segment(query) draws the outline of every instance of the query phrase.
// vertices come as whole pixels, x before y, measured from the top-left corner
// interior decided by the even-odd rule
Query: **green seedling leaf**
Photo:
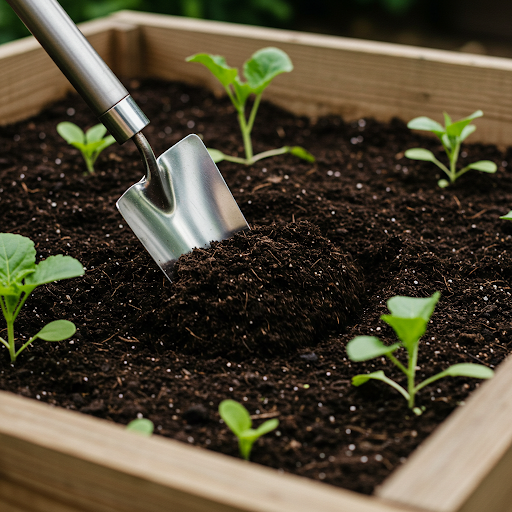
[[[441,134],[445,132],[445,128],[437,122],[425,116],[421,116],[413,119],[406,125],[410,129],[429,131]]]
[[[64,340],[69,338],[75,334],[76,330],[75,325],[71,322],[67,320],[57,320],[51,322],[41,329],[34,337],[34,340],[36,337],[45,341],[56,342]]]
[[[205,53],[199,53],[186,58],[186,62],[194,62],[202,64],[209,69],[212,73],[221,83],[225,88],[232,84],[238,74],[238,70],[236,68],[232,68],[228,66],[224,57],[217,55],[213,55]]]
[[[66,320],[59,320],[49,323],[17,350],[15,346],[14,322],[22,307],[32,291],[39,285],[58,280],[82,275],[84,271],[82,265],[76,260],[68,256],[59,255],[50,257],[36,265],[36,253],[33,242],[29,239],[20,235],[0,232],[0,308],[7,324],[7,341],[0,337],[0,342],[8,348],[11,362],[15,362],[18,355],[28,346],[38,338],[48,341],[60,341],[73,335],[76,330],[74,324]]]
[[[472,125],[467,125],[462,131],[460,135],[460,139],[461,143],[463,141],[471,134],[476,130],[476,126]]]
[[[404,318],[415,318],[420,317],[427,321],[429,320],[440,297],[440,292],[435,292],[431,297],[425,298],[420,298],[401,296],[397,296],[390,298],[387,302],[388,308],[393,316]]]
[[[152,435],[154,431],[154,425],[152,421],[148,419],[144,418],[138,418],[133,420],[126,426],[126,430],[148,437]]]
[[[106,127],[102,124],[98,124],[88,129],[85,133],[85,140],[87,144],[95,142],[101,142],[107,131]]]
[[[35,265],[36,253],[34,243],[29,239],[18,234],[4,233],[0,233],[0,284],[5,288],[9,288],[13,286],[20,285],[22,280],[28,275],[35,271]]]
[[[94,174],[94,163],[101,152],[107,147],[114,143],[115,139],[110,135],[104,137],[107,130],[102,124],[95,125],[84,133],[82,129],[70,122],[62,122],[57,125],[57,132],[71,145],[79,149],[86,163],[87,169],[90,174]]]
[[[443,371],[442,374],[453,377],[466,377],[482,379],[491,379],[494,375],[494,371],[486,366],[472,363],[460,363],[452,366]]]
[[[31,286],[37,286],[55,281],[81,276],[84,272],[83,266],[76,259],[69,256],[59,255],[51,256],[39,263],[35,268],[35,272],[28,276],[25,282],[26,285]]]
[[[443,115],[445,123],[445,127],[450,125],[452,124],[452,120],[448,113],[447,112],[443,112]]]
[[[254,156],[251,135],[263,92],[275,77],[282,73],[293,71],[293,65],[287,54],[278,48],[268,47],[257,51],[244,63],[243,70],[245,81],[238,75],[238,69],[229,67],[223,56],[200,53],[188,57],[185,61],[199,63],[207,67],[223,86],[236,110],[245,150],[245,158],[227,155],[215,149],[208,149],[215,163],[226,161],[251,165],[262,159],[289,153],[310,162],[315,162],[314,156],[303,148],[296,146],[285,146],[281,148],[268,150]],[[251,96],[255,98],[249,112],[246,111],[246,104]]]
[[[364,384],[370,380],[378,380],[384,382],[394,388],[408,400],[410,399],[409,393],[401,386],[386,376],[383,371],[377,371],[372,373],[363,375],[357,375],[352,378],[352,384],[357,387]]]
[[[469,164],[467,168],[476,170],[487,173],[495,173],[497,170],[497,166],[494,162],[486,160],[481,160],[483,161],[479,161]]]
[[[500,217],[500,219],[507,220],[508,220],[512,221],[512,210],[510,211],[505,215]]]
[[[256,94],[261,93],[270,83],[278,75],[285,72],[291,72],[293,69],[293,65],[287,54],[278,48],[270,47],[261,49],[254,53],[250,59],[244,63],[243,71],[247,81]]]
[[[425,161],[430,161],[435,163],[437,160],[432,152],[428,150],[420,148],[413,148],[405,151],[404,155],[408,158],[416,160]]]
[[[207,148],[208,152],[215,163],[217,163],[223,161],[225,158],[225,154],[220,151],[215,149],[209,148]]]
[[[221,402],[219,406],[219,414],[226,424],[235,435],[240,436],[245,431],[251,428],[252,424],[252,421],[246,408],[236,401],[227,399]]]
[[[254,443],[258,438],[276,428],[279,423],[277,419],[268,420],[262,424],[256,429],[252,429],[252,421],[246,408],[241,404],[233,400],[228,399],[221,402],[219,406],[219,414],[231,431],[237,436],[239,443],[239,448],[242,458],[249,460],[251,450]]]
[[[85,139],[85,135],[82,129],[73,123],[69,122],[62,122],[57,125],[56,129],[59,134],[68,144],[79,143],[84,143]]]
[[[350,340],[346,347],[346,351],[348,356],[351,361],[358,362],[369,360],[378,357],[384,356],[392,353],[400,347],[399,342],[389,346],[384,345],[377,337],[369,336],[358,336],[351,340]]]
[[[305,149],[299,146],[293,146],[289,148],[289,153],[311,163],[315,162],[315,157],[309,152]]]
[[[411,352],[417,344],[420,338],[426,331],[428,321],[427,321],[420,317],[414,318],[403,318],[391,315],[382,315],[380,318],[393,328],[397,336],[402,342],[407,351]]]

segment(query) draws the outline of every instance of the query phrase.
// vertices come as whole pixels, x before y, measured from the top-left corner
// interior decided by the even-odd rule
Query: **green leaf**
[[[315,162],[315,157],[309,152],[305,149],[299,146],[291,146],[293,147],[289,147],[289,153],[302,159],[309,162]]]
[[[84,143],[85,141],[85,135],[81,128],[73,123],[69,122],[62,122],[57,125],[56,129],[59,134],[67,143],[71,144],[75,142]]]
[[[487,160],[481,160],[483,161],[479,161],[469,164],[467,167],[470,169],[476,170],[487,173],[495,173],[497,170],[497,166],[494,162]]]
[[[500,219],[507,220],[511,220],[512,222],[512,210],[510,211],[505,215],[500,217]]]
[[[476,126],[472,125],[467,125],[462,131],[459,138],[460,138],[460,142],[464,141],[466,138],[476,130]]]
[[[36,270],[35,261],[36,253],[34,243],[28,238],[17,234],[5,233],[0,233],[0,283],[2,287],[9,288],[13,286],[20,285],[23,279]]]
[[[106,127],[101,123],[94,126],[87,130],[85,134],[85,138],[86,144],[92,143],[93,142],[97,142],[102,140],[107,131]]]
[[[246,408],[239,403],[230,399],[222,401],[219,406],[219,414],[226,424],[237,436],[241,436],[243,432],[251,428],[252,421]]]
[[[410,129],[430,131],[437,134],[441,134],[445,132],[445,128],[437,122],[425,116],[421,116],[413,119],[406,125]]]
[[[463,131],[474,119],[483,116],[483,113],[480,109],[469,116],[447,126],[446,132],[449,136],[458,137],[460,138]]]
[[[35,272],[27,277],[25,281],[25,284],[32,287],[47,283],[64,279],[76,277],[84,274],[84,270],[82,264],[77,260],[71,256],[59,255],[51,256],[39,263],[36,267]]]
[[[246,82],[242,82],[237,75],[232,85],[235,91],[236,99],[238,100],[240,108],[243,108],[248,98],[251,94],[255,93],[254,89]]]
[[[34,338],[37,337],[43,340],[51,342],[55,342],[64,340],[74,335],[76,331],[75,325],[71,322],[67,320],[57,320],[52,322],[51,322],[45,326],[38,332]]]
[[[452,124],[452,120],[448,113],[447,112],[443,112],[444,119],[445,123],[445,127],[446,127]]]
[[[468,377],[482,379],[491,379],[494,375],[494,371],[487,367],[482,365],[471,363],[459,363],[461,364],[456,364],[448,368],[442,372],[444,375],[454,377],[460,376],[464,377]]]
[[[126,430],[148,437],[152,435],[154,430],[154,425],[152,421],[146,418],[138,418],[133,420],[126,426]]]
[[[111,145],[116,142],[113,136],[109,135],[108,136],[101,140],[99,145],[97,146],[95,150],[98,155],[105,149]]]
[[[448,180],[444,179],[439,179],[437,183],[440,188],[445,188],[449,186],[449,184]]]
[[[426,330],[428,322],[421,317],[413,318],[402,318],[391,315],[382,315],[380,318],[393,328],[396,334],[401,341],[409,353],[412,350]]]
[[[213,55],[205,53],[199,53],[185,59],[188,62],[194,62],[202,64],[208,68],[212,73],[221,83],[225,87],[227,87],[234,82],[235,78],[238,74],[238,70],[236,68],[232,68],[228,66],[224,57],[217,55]]]
[[[209,148],[207,148],[208,152],[215,163],[217,163],[223,161],[225,158],[225,154],[220,151],[215,149]]]
[[[293,69],[293,65],[287,54],[283,51],[277,48],[272,47],[268,47],[259,50],[253,54],[251,58],[244,63],[243,71],[249,85],[254,89],[255,93],[260,93],[266,88],[275,77],[284,72],[291,72]]]
[[[367,382],[372,379],[387,382],[387,378],[382,370],[367,374],[360,374],[352,377],[352,385],[356,386],[356,387],[366,383]]]
[[[429,320],[440,297],[440,292],[435,292],[431,297],[421,298],[402,296],[394,296],[387,301],[387,306],[392,315],[401,318],[412,318],[420,317],[427,321]]]
[[[279,424],[279,423],[278,419],[274,418],[266,421],[258,427],[255,431],[258,437],[260,437],[265,434],[277,428]]]
[[[436,159],[434,155],[431,151],[421,148],[413,148],[405,151],[404,155],[408,158],[416,160],[436,162]]]
[[[384,345],[377,337],[369,336],[357,336],[348,342],[346,349],[347,354],[350,360],[356,362],[364,361],[389,354],[395,351],[401,346],[398,342],[390,346]]]

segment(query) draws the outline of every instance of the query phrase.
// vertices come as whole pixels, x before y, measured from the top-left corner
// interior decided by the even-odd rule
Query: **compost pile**
[[[223,162],[218,166],[252,229],[184,256],[177,263],[174,282],[170,283],[138,242],[115,208],[115,200],[144,174],[135,145],[110,146],[97,160],[95,175],[87,176],[80,155],[57,135],[55,127],[59,121],[73,121],[85,129],[97,123],[81,100],[72,95],[30,120],[0,128],[0,231],[23,234],[35,241],[38,260],[54,254],[70,254],[87,268],[85,276],[36,288],[14,325],[19,342],[38,331],[45,323],[60,318],[72,320],[79,330],[71,340],[53,344],[39,340],[11,366],[6,349],[0,352],[0,387],[42,401],[125,424],[141,414],[155,422],[156,432],[188,443],[237,456],[236,441],[218,417],[218,402],[230,397],[244,404],[252,414],[280,418],[279,430],[260,439],[252,452],[253,461],[369,494],[479,385],[477,381],[459,378],[441,380],[419,392],[417,404],[427,407],[421,418],[411,414],[397,391],[375,382],[354,389],[349,381],[354,374],[381,370],[401,382],[399,372],[380,359],[358,364],[346,360],[345,344],[356,335],[378,335],[387,345],[397,341],[392,331],[378,317],[387,312],[386,300],[395,295],[426,297],[439,290],[442,295],[420,347],[418,380],[458,362],[477,362],[494,367],[508,354],[511,335],[512,224],[498,218],[512,207],[511,153],[486,145],[464,145],[460,164],[489,158],[499,165],[495,176],[470,171],[444,191],[436,186],[440,171],[429,162],[414,162],[404,157],[404,150],[420,145],[440,155],[438,142],[410,132],[402,119],[383,124],[367,118],[348,122],[335,116],[312,120],[294,116],[263,102],[254,129],[255,153],[293,143],[303,146],[318,158],[314,164],[286,155],[260,161],[249,167]],[[131,81],[127,86],[152,122],[145,132],[157,155],[190,133],[199,133],[207,145],[235,155],[243,154],[235,113],[229,101],[181,84]]]

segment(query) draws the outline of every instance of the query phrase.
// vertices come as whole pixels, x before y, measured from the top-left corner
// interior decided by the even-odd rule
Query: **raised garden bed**
[[[65,99],[38,117],[2,128],[2,231],[19,232],[36,240],[39,255],[68,253],[81,259],[88,270],[84,279],[60,283],[35,293],[17,328],[29,334],[42,320],[73,316],[80,332],[72,341],[49,347],[41,342],[20,358],[14,369],[3,361],[2,387],[39,400],[124,423],[141,413],[154,420],[162,434],[190,443],[237,455],[231,435],[217,420],[217,401],[233,396],[262,418],[280,414],[280,436],[269,436],[254,450],[254,461],[369,494],[467,396],[475,382],[443,381],[419,397],[428,410],[421,418],[412,417],[394,393],[377,385],[355,391],[349,377],[372,366],[346,364],[343,345],[352,337],[379,327],[385,299],[396,294],[426,296],[439,289],[444,293],[427,336],[421,366],[435,370],[455,362],[479,360],[494,367],[505,358],[510,331],[509,258],[512,228],[498,218],[512,203],[508,178],[509,155],[491,145],[468,147],[468,159],[490,158],[500,165],[497,176],[468,174],[449,190],[437,189],[434,168],[405,160],[402,152],[419,141],[398,119],[381,125],[371,117],[438,115],[443,108],[460,117],[480,107],[486,112],[473,139],[505,144],[508,114],[464,79],[483,77],[497,89],[510,81],[510,63],[497,59],[471,61],[471,57],[312,36],[124,13],[106,21],[85,27],[100,51],[120,74],[207,82],[199,68],[183,62],[185,56],[206,48],[237,64],[262,45],[275,44],[289,52],[297,71],[276,81],[269,93],[273,101],[298,113],[330,117],[296,118],[266,103],[254,132],[262,150],[287,142],[304,145],[319,158],[315,166],[286,157],[261,162],[248,169],[221,163],[221,170],[254,231],[182,259],[175,285],[167,282],[115,211],[114,201],[142,172],[134,147],[111,148],[99,159],[97,176],[84,178],[80,158],[55,137],[54,124],[67,118],[87,126],[95,122],[77,97]],[[483,501],[487,510],[499,510],[508,487],[500,484],[510,439],[505,430],[511,407],[505,403],[508,375],[504,369],[451,418],[377,493],[400,506],[303,480],[170,441],[132,438],[117,427],[62,411],[9,396],[2,397],[2,456],[5,481],[1,495],[7,510],[81,510],[158,510],[176,503],[180,510],[402,510],[409,505],[429,510],[477,510]],[[190,132],[200,132],[209,145],[236,152],[240,143],[228,133],[233,114],[228,104],[199,89],[173,84],[128,81],[128,86],[152,121],[146,132],[157,154]],[[31,41],[5,46],[5,120],[16,121],[62,95],[66,84]],[[54,95],[39,85],[40,95],[22,109],[20,91],[36,85],[29,76],[40,67],[48,71],[40,81],[54,84]],[[417,77],[445,77],[444,85],[430,90]],[[328,301],[322,296],[334,280],[340,284]],[[265,494],[247,491],[253,478]],[[76,479],[67,470],[69,463],[81,468]],[[27,74],[14,73],[20,62],[27,63]],[[44,416],[40,427],[31,429],[36,414]],[[401,82],[389,69],[401,70]],[[421,141],[435,150],[435,141]],[[233,489],[233,473],[240,485]]]

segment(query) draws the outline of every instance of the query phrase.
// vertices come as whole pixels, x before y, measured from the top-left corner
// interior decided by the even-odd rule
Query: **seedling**
[[[256,440],[263,435],[277,428],[279,422],[276,418],[268,420],[262,424],[256,429],[252,429],[252,421],[246,408],[239,403],[230,399],[228,399],[221,402],[219,406],[219,414],[229,428],[238,437],[240,454],[245,460],[249,460],[250,453],[253,445]]]
[[[433,133],[439,138],[448,157],[449,163],[449,168],[437,159],[431,151],[421,148],[416,148],[410,149],[405,152],[406,157],[416,160],[433,162],[436,165],[448,176],[449,180],[441,179],[437,182],[439,187],[444,188],[454,183],[461,176],[471,169],[487,173],[495,173],[497,169],[496,163],[486,160],[482,160],[470,164],[457,171],[457,165],[461,143],[472,133],[476,130],[475,126],[470,124],[474,119],[483,116],[483,112],[480,109],[469,116],[453,123],[451,117],[444,111],[444,116],[445,126],[427,117],[418,117],[410,121],[407,126],[411,129],[429,131]]]
[[[301,146],[286,146],[276,149],[270,150],[254,155],[252,146],[251,133],[263,92],[275,77],[284,72],[291,72],[293,68],[292,62],[285,52],[277,48],[267,47],[257,51],[243,64],[243,71],[246,81],[242,80],[238,74],[238,69],[228,66],[224,57],[203,53],[199,53],[187,58],[187,62],[197,62],[207,67],[216,78],[220,81],[237,112],[245,150],[245,158],[227,155],[216,149],[208,149],[213,159],[216,163],[224,160],[249,165],[268,157],[289,153],[310,162],[315,162],[315,157]],[[248,98],[254,94],[254,101],[248,117],[246,117],[246,105]]]
[[[126,426],[126,430],[131,431],[146,437],[150,437],[153,433],[154,429],[154,425],[152,421],[146,418],[138,418],[133,420]]]
[[[505,215],[500,217],[500,219],[507,220],[511,220],[512,222],[512,210],[510,211]]]
[[[27,341],[17,351],[15,347],[14,322],[25,302],[34,289],[38,286],[55,281],[83,275],[84,270],[81,264],[75,259],[69,256],[60,255],[52,256],[36,264],[36,254],[34,243],[28,238],[16,234],[0,233],[0,307],[7,324],[7,341],[0,336],[0,341],[9,351],[11,362],[15,362],[18,355],[38,338],[51,342],[61,341],[73,336],[76,331],[75,325],[71,322],[66,320],[57,320],[49,323]]]
[[[394,296],[386,302],[391,315],[382,315],[380,318],[393,328],[400,341],[389,346],[384,345],[376,336],[358,336],[347,343],[346,351],[350,361],[359,362],[385,356],[399,369],[407,376],[407,389],[386,376],[383,371],[357,375],[352,378],[353,386],[359,386],[373,379],[383,381],[401,393],[408,402],[408,406],[417,414],[421,414],[423,410],[414,406],[416,393],[426,386],[440,379],[448,376],[453,377],[459,376],[483,379],[490,379],[495,372],[486,366],[470,363],[464,363],[456,364],[416,385],[415,376],[417,365],[419,340],[426,331],[429,320],[440,297],[440,293],[436,292],[430,298],[416,298],[401,296]],[[401,347],[405,348],[408,358],[407,367],[392,354]]]
[[[73,123],[69,122],[62,122],[57,125],[57,132],[65,139],[67,143],[79,149],[85,161],[88,173],[95,174],[94,165],[100,153],[105,149],[116,141],[111,135],[105,136],[107,130],[102,124],[98,124],[89,129],[84,133],[82,129]]]

